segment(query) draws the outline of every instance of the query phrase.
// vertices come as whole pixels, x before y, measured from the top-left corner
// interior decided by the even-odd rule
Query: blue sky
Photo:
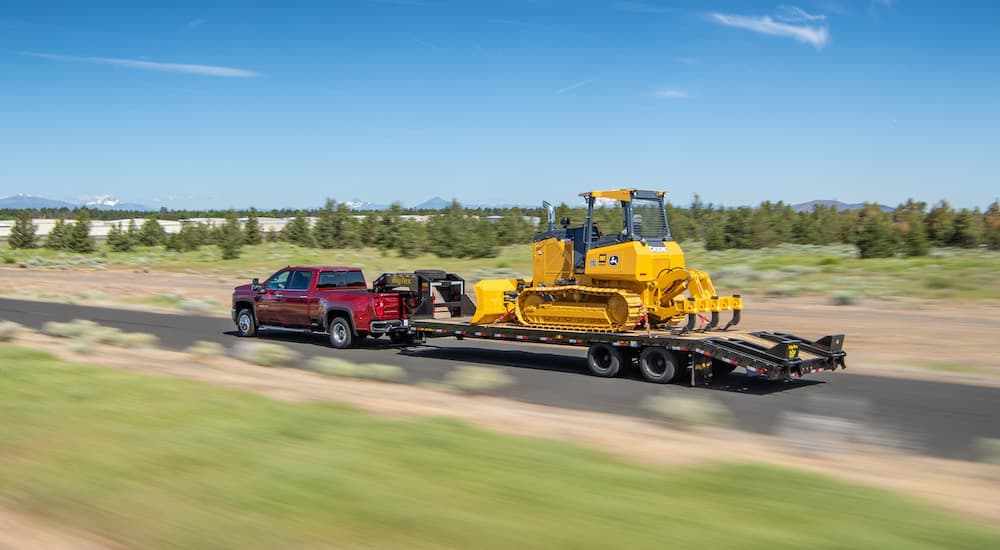
[[[475,203],[570,201],[582,190],[624,187],[666,189],[673,202],[687,204],[697,192],[707,201],[732,205],[827,198],[895,204],[910,197],[931,202],[944,198],[960,206],[985,206],[1000,194],[1000,3],[867,0],[726,1],[390,0],[247,2],[61,2],[0,0],[0,196],[22,192],[62,199],[112,195],[124,200],[171,207],[320,206],[324,197],[415,204],[434,195]]]

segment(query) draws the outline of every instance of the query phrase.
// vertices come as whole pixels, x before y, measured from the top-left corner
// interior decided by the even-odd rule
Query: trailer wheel
[[[657,383],[666,383],[670,382],[676,378],[682,370],[679,365],[675,355],[663,347],[647,347],[641,352],[639,364],[643,376],[647,381]]]
[[[588,350],[587,360],[590,371],[595,375],[601,377],[613,377],[617,375],[621,369],[624,363],[622,355],[620,351],[612,346],[602,343],[595,343],[590,346]]]
[[[330,343],[332,347],[339,349],[349,348],[353,343],[353,335],[349,322],[343,317],[335,317],[331,322],[328,330]]]

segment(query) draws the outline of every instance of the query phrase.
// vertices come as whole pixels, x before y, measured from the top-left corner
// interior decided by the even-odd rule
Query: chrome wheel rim
[[[347,336],[346,328],[342,325],[336,325],[333,329],[333,338],[337,343],[341,343],[345,341]]]
[[[238,325],[241,332],[246,333],[250,332],[251,322],[249,315],[245,314],[240,316]]]

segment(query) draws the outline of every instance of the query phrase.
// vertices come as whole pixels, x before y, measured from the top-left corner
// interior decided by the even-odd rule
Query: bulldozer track
[[[614,332],[632,329],[642,322],[645,313],[645,309],[640,296],[620,289],[595,287],[579,285],[524,288],[518,296],[514,312],[518,322],[527,327],[590,332]]]

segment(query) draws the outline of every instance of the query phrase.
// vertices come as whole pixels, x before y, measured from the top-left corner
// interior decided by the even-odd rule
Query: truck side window
[[[265,284],[265,289],[270,290],[282,290],[286,288],[291,274],[291,270],[286,270],[278,273],[271,277]]]
[[[343,288],[347,287],[364,288],[367,286],[364,280],[363,274],[359,271],[350,271],[330,272],[320,272],[317,288]]]
[[[308,290],[312,275],[312,271],[295,271],[287,288],[290,290]]]

